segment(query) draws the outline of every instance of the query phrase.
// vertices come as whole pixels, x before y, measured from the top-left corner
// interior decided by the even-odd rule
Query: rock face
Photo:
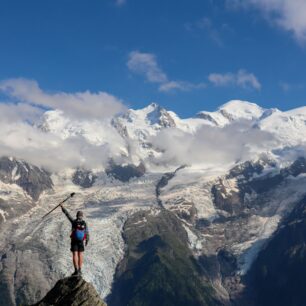
[[[306,283],[305,274],[306,276],[306,196],[286,219],[282,225],[267,245],[266,248],[261,251],[250,272],[251,283],[249,288],[256,288],[251,300],[256,300],[255,305],[270,306],[286,306],[284,305],[300,306],[305,305],[306,297],[305,287]]]
[[[0,180],[5,183],[10,184],[16,184],[22,188],[36,201],[39,197],[41,193],[45,190],[52,188],[53,184],[51,179],[50,174],[34,165],[31,165],[25,162],[14,159],[15,158],[2,157],[0,160]]]
[[[98,177],[91,172],[92,171],[81,169],[77,169],[72,178],[73,183],[80,186],[84,188],[88,188],[92,187],[95,182],[97,178]]]
[[[306,173],[306,160],[304,157],[300,157],[288,167],[278,170],[273,162],[259,160],[256,163],[248,161],[235,167],[224,177],[219,179],[217,183],[212,188],[212,194],[213,194],[216,207],[231,214],[239,213],[246,209],[250,208],[250,198],[254,199],[258,194],[262,194],[279,186],[289,177],[297,177],[298,175]],[[269,168],[266,174],[263,172]]]
[[[151,124],[158,124],[162,127],[164,128],[175,127],[176,125],[173,119],[169,113],[168,114],[167,110],[154,103],[153,103],[149,106],[151,106],[153,110],[149,113],[147,115],[147,119],[149,120]]]
[[[128,182],[131,178],[140,177],[144,175],[146,170],[143,164],[142,163],[137,166],[133,165],[126,165],[124,166],[112,164],[110,166],[106,171],[107,175],[119,180],[123,182]]]
[[[53,184],[49,173],[46,171],[38,167],[21,160],[10,157],[0,157],[0,225],[21,215],[27,212],[37,204],[40,196],[43,192],[53,188]]]
[[[107,305],[103,302],[94,288],[90,283],[88,283],[80,277],[69,277],[58,281],[56,284],[41,301],[31,306],[95,306],[105,306]]]

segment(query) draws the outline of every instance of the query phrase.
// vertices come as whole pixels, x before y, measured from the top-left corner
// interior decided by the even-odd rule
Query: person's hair
[[[76,215],[78,219],[78,217],[83,217],[84,215],[82,211],[78,211]]]

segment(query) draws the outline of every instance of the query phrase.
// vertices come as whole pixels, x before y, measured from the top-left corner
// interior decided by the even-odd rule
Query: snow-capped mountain
[[[284,148],[305,145],[304,137],[306,130],[306,112],[304,108],[283,112],[276,109],[265,109],[253,103],[235,100],[222,105],[214,112],[201,111],[193,118],[183,119],[173,112],[169,111],[154,103],[142,109],[136,110],[131,109],[112,118],[100,120],[73,119],[66,116],[63,112],[55,110],[46,112],[40,122],[35,126],[39,129],[68,141],[75,138],[81,137],[90,145],[107,147],[109,151],[109,157],[121,163],[131,163],[137,165],[142,162],[153,171],[157,164],[160,166],[164,156],[168,156],[168,151],[173,155],[181,156],[170,151],[174,148],[169,144],[169,139],[175,138],[190,146],[189,151],[196,150],[197,143],[203,143],[210,138],[214,138],[216,133],[224,134],[224,138],[228,138],[227,133],[233,133],[236,138],[248,134],[252,135],[241,143],[237,143],[236,147],[245,145],[256,155],[266,152],[281,155]],[[174,168],[186,162],[179,160],[172,165]],[[205,168],[207,164],[204,160],[196,162]],[[242,157],[238,156],[232,160],[233,164]],[[175,160],[175,156],[171,156],[171,161]],[[266,142],[269,136],[271,141]]]
[[[267,111],[256,104],[245,101],[233,100],[219,107],[217,111],[213,112],[202,111],[197,114],[197,117],[201,118],[210,122],[218,126],[224,126],[238,120],[257,120]]]
[[[71,192],[76,192],[76,196],[65,207],[73,213],[80,209],[84,211],[90,230],[91,241],[85,253],[84,278],[93,284],[103,299],[107,299],[110,306],[146,304],[146,300],[162,296],[169,306],[174,305],[170,296],[179,296],[183,305],[251,305],[252,295],[247,289],[255,287],[248,282],[254,275],[252,266],[264,263],[278,234],[278,230],[291,224],[287,219],[292,213],[296,221],[305,214],[297,215],[306,195],[306,162],[305,158],[306,112],[304,108],[283,112],[276,109],[264,109],[255,104],[241,101],[230,101],[213,112],[200,112],[193,118],[184,119],[154,103],[140,110],[129,110],[112,118],[92,121],[72,118],[57,110],[47,111],[34,128],[47,137],[51,135],[52,145],[58,150],[57,144],[65,145],[78,141],[79,164],[74,167],[69,163],[59,171],[52,170],[48,163],[30,163],[18,153],[18,158],[3,155],[0,161],[0,305],[30,304],[39,300],[50,290],[58,279],[68,275],[71,271],[69,244],[70,224],[59,209],[42,220],[42,216]],[[88,160],[99,154],[106,154],[100,163],[91,168]],[[305,235],[299,230],[301,246]]]

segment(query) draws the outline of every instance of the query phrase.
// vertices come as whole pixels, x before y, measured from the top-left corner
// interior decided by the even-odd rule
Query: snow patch
[[[188,236],[188,241],[191,249],[197,252],[201,251],[202,249],[202,242],[195,233],[191,231],[191,230],[187,225],[183,224],[184,229],[185,229]]]

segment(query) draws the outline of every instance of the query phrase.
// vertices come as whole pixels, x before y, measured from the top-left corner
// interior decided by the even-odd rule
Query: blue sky
[[[264,107],[276,107],[283,110],[306,105],[306,0],[206,0],[82,0],[30,0],[24,1],[2,0],[0,6],[0,81],[4,82],[9,79],[22,78],[36,81],[41,90],[49,93],[106,92],[120,99],[129,106],[135,108],[142,107],[154,101],[184,117],[191,116],[201,110],[213,110],[230,99],[241,99],[255,102]],[[18,99],[25,100],[19,91]]]

